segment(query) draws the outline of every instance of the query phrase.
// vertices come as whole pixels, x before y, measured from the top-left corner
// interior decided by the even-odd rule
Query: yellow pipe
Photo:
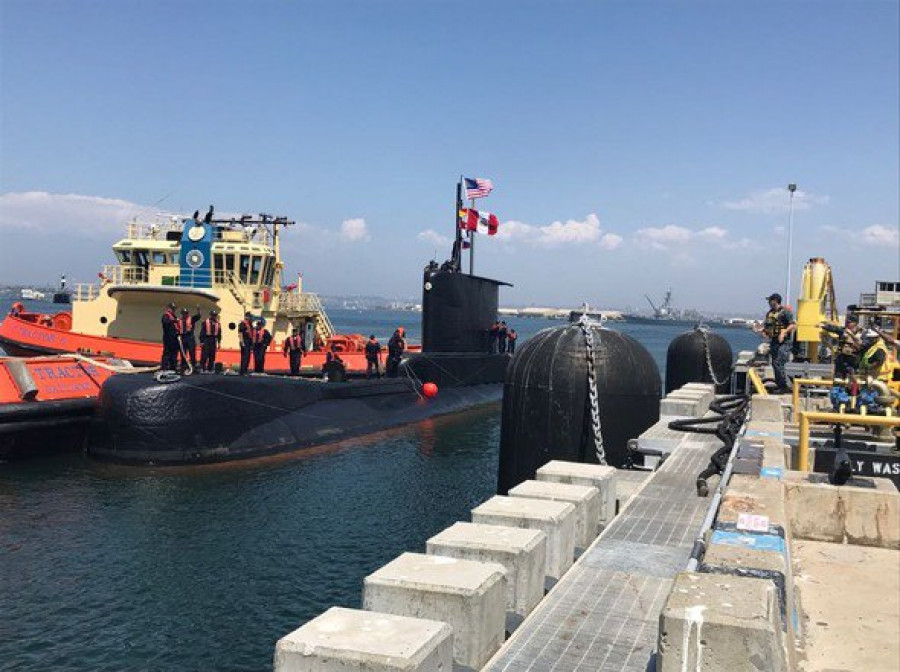
[[[795,413],[799,411],[799,394],[801,385],[816,386],[833,386],[833,380],[829,379],[803,378],[794,378],[792,384],[792,403]]]
[[[751,381],[753,385],[755,391],[757,395],[767,396],[768,393],[755,369],[750,368],[747,374]]]
[[[841,424],[865,426],[890,427],[900,427],[900,417],[886,416],[863,416],[852,414],[825,412],[813,412],[801,411],[799,417],[798,471],[809,471],[809,432],[811,424]]]

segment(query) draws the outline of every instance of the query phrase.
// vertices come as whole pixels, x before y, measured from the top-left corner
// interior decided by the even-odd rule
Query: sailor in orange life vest
[[[289,356],[290,370],[292,376],[299,376],[303,353],[305,352],[305,346],[302,338],[299,334],[299,328],[293,327],[291,336],[284,340],[283,349],[283,356]]]
[[[198,311],[195,315],[191,316],[187,308],[182,308],[180,317],[176,325],[177,330],[181,339],[180,358],[180,369],[182,373],[187,369],[187,360],[190,359],[190,365],[192,370],[196,369],[196,343],[194,331],[196,324],[200,319],[202,315]]]
[[[511,355],[515,353],[516,346],[516,342],[518,337],[516,330],[514,328],[510,328],[507,335],[507,341],[506,352]]]
[[[246,312],[243,320],[238,326],[240,349],[240,374],[245,376],[248,372],[251,354],[253,350],[253,334],[254,330],[251,312]]]
[[[177,306],[173,303],[169,303],[161,319],[162,329],[162,339],[163,349],[160,367],[162,371],[175,371],[177,364],[179,349],[179,337],[177,324],[178,320],[175,311]]]
[[[253,347],[254,369],[255,373],[264,373],[266,352],[272,340],[271,334],[265,327],[265,319],[261,318],[256,322],[256,327],[253,331]]]
[[[214,372],[217,350],[221,343],[221,326],[218,320],[218,310],[213,310],[209,312],[209,317],[201,323],[200,335],[201,349],[201,370],[205,372]]]
[[[373,370],[376,378],[381,378],[379,362],[381,348],[380,344],[376,339],[374,334],[371,334],[365,346],[365,355],[367,364],[366,373],[367,379],[371,378]]]

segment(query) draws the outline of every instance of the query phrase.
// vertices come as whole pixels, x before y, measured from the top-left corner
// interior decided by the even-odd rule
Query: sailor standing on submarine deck
[[[406,348],[406,343],[404,337],[404,331],[403,327],[398,327],[388,342],[388,355],[386,363],[386,377],[393,377],[397,376],[403,353]]]
[[[201,371],[210,372],[214,371],[217,350],[221,343],[221,326],[218,320],[218,310],[211,310],[209,316],[201,325],[200,335],[201,347]]]
[[[197,323],[201,317],[199,310],[195,315],[191,316],[187,308],[182,308],[180,317],[176,326],[181,339],[180,368],[183,373],[187,368],[187,361],[189,358],[192,371],[196,367],[196,344],[194,332]]]
[[[252,321],[252,316],[250,312],[246,312],[243,321],[239,324],[238,329],[240,348],[240,374],[245,375],[248,373],[251,354],[253,350],[253,333],[254,329]]]
[[[177,318],[175,312],[176,306],[174,303],[170,303],[161,318],[162,330],[162,339],[163,351],[160,366],[161,370],[173,371],[176,369],[179,349],[178,341],[179,337],[177,327]]]
[[[253,345],[254,371],[257,373],[265,373],[265,358],[266,352],[272,340],[272,336],[265,326],[265,319],[261,318],[257,321],[256,327],[253,331]]]
[[[289,356],[290,371],[292,376],[299,376],[303,353],[305,352],[305,348],[302,337],[299,334],[299,328],[293,327],[291,335],[286,338],[283,345],[283,356]]]

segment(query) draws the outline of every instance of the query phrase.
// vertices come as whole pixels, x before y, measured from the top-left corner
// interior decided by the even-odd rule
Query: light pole
[[[789,183],[787,187],[790,195],[789,215],[788,246],[786,268],[786,289],[784,301],[787,305],[793,306],[790,301],[791,285],[792,239],[793,217],[793,204],[794,194],[797,189],[797,183]]]

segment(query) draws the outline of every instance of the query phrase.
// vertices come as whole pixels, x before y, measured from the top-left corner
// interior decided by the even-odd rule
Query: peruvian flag
[[[462,208],[459,212],[459,228],[468,231],[474,231],[492,236],[496,234],[499,227],[499,220],[495,214],[487,212],[483,212],[470,208]]]

